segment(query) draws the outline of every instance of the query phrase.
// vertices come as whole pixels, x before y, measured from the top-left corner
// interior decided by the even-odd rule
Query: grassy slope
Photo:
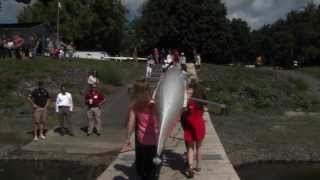
[[[83,95],[87,87],[86,79],[88,71],[94,69],[98,71],[98,75],[101,82],[100,88],[107,94],[115,92],[119,86],[126,85],[128,82],[141,76],[143,72],[142,64],[124,63],[117,63],[88,60],[72,61],[71,62],[45,58],[38,58],[40,59],[19,61],[11,59],[10,60],[0,61],[0,117],[0,143],[11,142],[15,139],[19,142],[24,140],[20,138],[25,136],[25,131],[31,129],[31,109],[26,99],[31,90],[35,88],[37,81],[42,80],[45,82],[45,86],[49,91],[53,100],[58,92],[60,84],[66,84],[67,88],[73,95],[76,107],[77,108],[83,108]],[[50,109],[49,121],[49,125],[53,126],[56,122],[52,106]]]
[[[284,111],[297,110],[319,112],[319,97],[312,93],[310,90],[311,85],[299,78],[299,76],[286,76],[287,72],[282,72],[263,69],[248,69],[240,67],[224,67],[211,65],[207,65],[202,69],[201,76],[204,84],[210,88],[209,99],[228,104],[231,113],[227,116],[223,117],[213,117],[214,124],[228,153],[231,160],[235,164],[260,160],[306,160],[315,159],[320,160],[320,155],[316,153],[320,147],[320,139],[315,137],[320,137],[320,126],[319,115],[295,117],[289,117],[284,115]]]
[[[320,101],[311,94],[309,84],[302,79],[302,78],[290,76],[282,72],[265,69],[253,69],[241,67],[231,67],[221,66],[207,65],[202,68],[201,75],[202,84],[210,88],[209,95],[210,99],[217,102],[226,104],[232,112],[254,112],[259,113],[268,112],[268,114],[273,113],[282,113],[288,110],[292,110],[317,111]]]
[[[309,75],[320,80],[320,68],[318,67],[305,67],[297,70],[299,70],[299,71]]]

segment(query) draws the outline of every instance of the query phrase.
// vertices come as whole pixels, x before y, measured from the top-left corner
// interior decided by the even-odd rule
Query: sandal
[[[186,173],[187,178],[193,178],[195,173],[192,167],[189,167]]]
[[[193,168],[193,170],[196,174],[200,174],[201,170],[201,168]]]

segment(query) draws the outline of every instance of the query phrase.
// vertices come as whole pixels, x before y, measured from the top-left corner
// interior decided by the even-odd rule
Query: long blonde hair
[[[152,97],[150,87],[147,81],[143,79],[144,80],[138,80],[134,83],[133,90],[130,101],[130,106],[134,109],[139,111],[144,110],[148,107],[149,104]]]

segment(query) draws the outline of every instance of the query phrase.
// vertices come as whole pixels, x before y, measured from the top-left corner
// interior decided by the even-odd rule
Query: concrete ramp
[[[124,135],[126,130],[124,126],[125,122],[127,118],[128,97],[127,89],[124,87],[110,97],[106,96],[107,101],[105,106],[103,107],[102,116],[102,121],[103,130],[100,137],[93,133],[90,137],[86,135],[86,129],[88,122],[86,113],[86,109],[78,109],[72,116],[72,121],[74,126],[75,136],[67,136],[69,135],[61,136],[56,132],[56,128],[51,129],[47,134],[47,139],[45,140],[33,141],[21,148],[26,151],[41,152],[52,152],[74,154],[98,154],[107,153],[111,151],[115,151],[120,150],[124,140]]]

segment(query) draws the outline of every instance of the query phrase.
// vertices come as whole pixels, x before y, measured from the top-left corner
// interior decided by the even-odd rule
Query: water
[[[58,161],[29,161],[11,160],[9,161],[0,161],[0,180],[94,180],[104,171],[105,167],[99,167],[83,165],[79,165],[79,163],[64,162]]]
[[[258,164],[250,165],[238,168],[237,167],[237,171],[241,179],[242,180],[319,180],[320,178],[320,163],[314,164],[301,163],[285,164],[278,163],[274,164],[269,163],[271,164],[265,163],[267,164]]]

